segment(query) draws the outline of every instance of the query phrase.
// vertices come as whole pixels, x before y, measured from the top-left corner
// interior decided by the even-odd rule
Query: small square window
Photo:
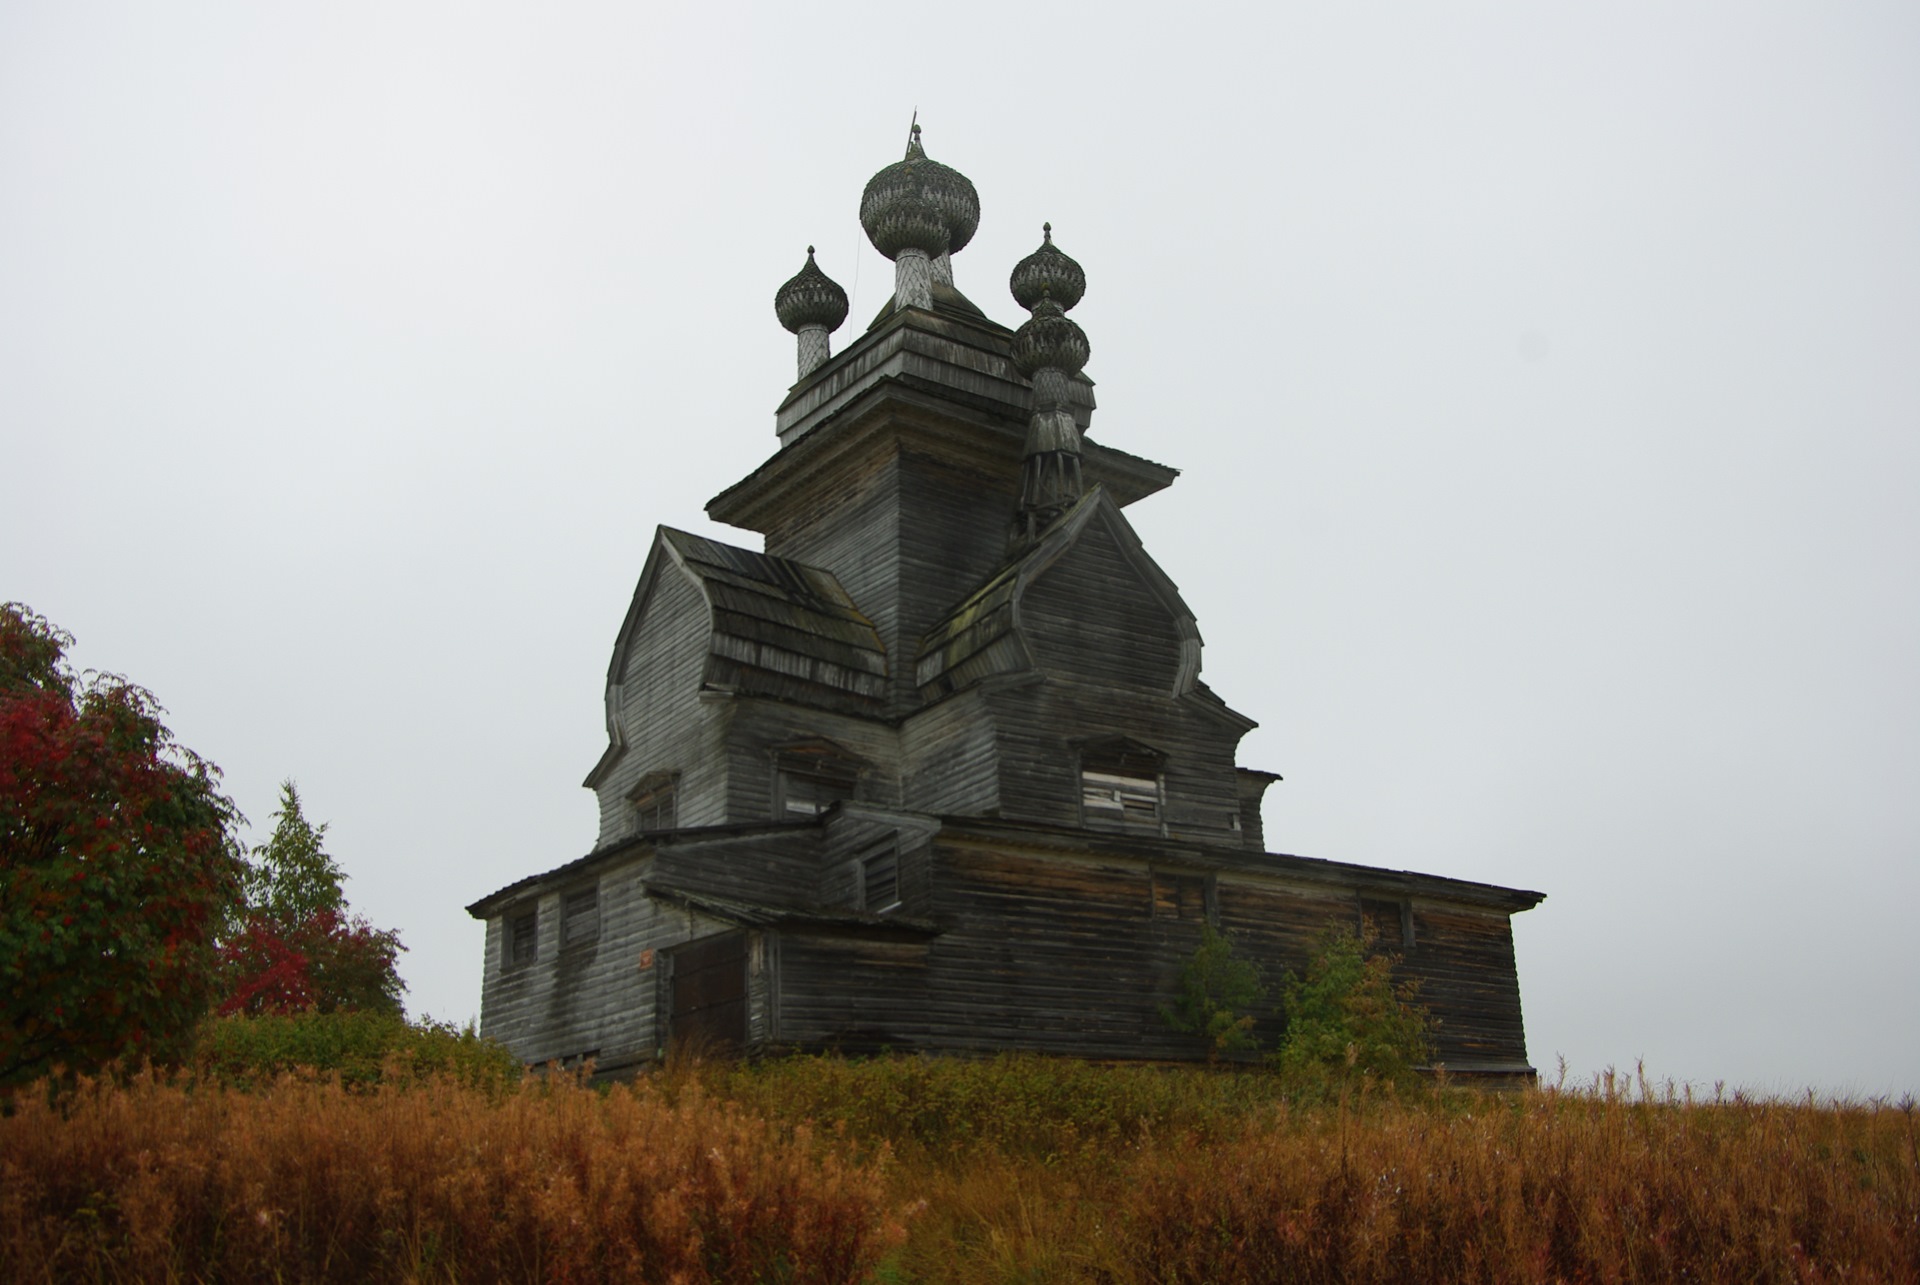
[[[504,965],[509,968],[517,968],[533,962],[538,953],[538,916],[537,907],[531,907],[523,912],[515,914],[508,920]]]
[[[1083,823],[1095,828],[1124,830],[1150,834],[1160,833],[1162,817],[1162,755],[1156,750],[1129,740],[1120,739],[1088,744],[1081,749],[1081,812]]]
[[[860,770],[856,763],[826,748],[808,745],[782,751],[775,756],[775,816],[787,820],[815,816],[825,811],[835,802],[853,799]]]
[[[568,893],[563,901],[562,945],[569,946],[597,938],[599,925],[597,888],[587,888]]]
[[[642,833],[675,829],[677,822],[677,777],[669,773],[654,773],[642,779],[630,796],[635,831]]]

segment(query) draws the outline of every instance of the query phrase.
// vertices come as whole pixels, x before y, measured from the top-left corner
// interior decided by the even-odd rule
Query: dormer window
[[[1091,828],[1116,829],[1154,834],[1161,833],[1163,793],[1160,767],[1165,759],[1159,752],[1131,740],[1117,739],[1087,744],[1081,751],[1081,811],[1084,824]]]
[[[835,802],[854,798],[860,765],[828,742],[811,742],[781,750],[775,754],[774,810],[776,818],[790,820],[819,815]]]
[[[652,773],[642,779],[629,796],[631,803],[635,832],[642,833],[674,829],[677,825],[676,804],[678,777],[675,773]]]

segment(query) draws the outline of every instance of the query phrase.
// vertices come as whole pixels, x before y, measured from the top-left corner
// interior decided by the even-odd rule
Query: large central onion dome
[[[917,250],[932,258],[951,251],[949,224],[935,205],[914,191],[901,191],[868,215],[863,210],[863,225],[872,244],[888,259],[898,261],[900,254],[907,249]]]
[[[966,246],[977,229],[980,215],[979,198],[973,185],[964,175],[927,157],[920,141],[920,128],[915,123],[904,159],[880,170],[867,184],[860,203],[860,221],[877,248],[893,257],[883,238],[897,245],[897,220],[885,217],[888,211],[906,198],[914,205],[924,204],[931,216],[944,226],[947,234],[945,253],[956,253]],[[924,216],[916,209],[916,219]]]

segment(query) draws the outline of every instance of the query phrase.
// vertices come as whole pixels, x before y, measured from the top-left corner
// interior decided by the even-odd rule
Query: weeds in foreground
[[[859,1281],[902,1234],[890,1216],[878,1159],[854,1164],[802,1128],[782,1130],[693,1090],[671,1103],[645,1084],[598,1092],[564,1076],[529,1081],[507,1094],[440,1079],[349,1092],[337,1082],[286,1077],[253,1094],[142,1075],[123,1085],[84,1080],[72,1094],[22,1093],[0,1121],[0,1279],[11,1281],[129,1280],[343,1280],[819,1282]]]
[[[1582,1089],[1499,1095],[1362,1086],[1334,1095],[1300,1096],[1269,1072],[1215,1068],[1098,1067],[1063,1059],[891,1059],[683,1065],[653,1080],[596,1092],[561,1074],[502,1090],[414,1076],[355,1091],[289,1076],[250,1092],[140,1078],[121,1086],[88,1082],[74,1095],[20,1094],[0,1124],[0,1279],[578,1280],[1173,1283],[1300,1282],[1908,1282],[1920,1280],[1920,1126],[1914,1105],[1692,1099],[1616,1076]]]

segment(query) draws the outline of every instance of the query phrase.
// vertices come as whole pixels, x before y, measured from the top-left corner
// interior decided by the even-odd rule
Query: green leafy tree
[[[218,788],[219,770],[174,740],[151,693],[115,675],[75,674],[65,659],[73,638],[20,603],[0,605],[0,1086],[18,1084],[54,1070],[90,1071],[131,1059],[177,1060],[217,994],[216,936],[239,899],[243,862],[232,834],[240,815]]]
[[[400,1015],[404,985],[397,972],[397,955],[404,949],[395,930],[375,930],[365,919],[349,914],[342,884],[344,873],[322,846],[327,824],[313,825],[304,817],[295,784],[284,781],[275,829],[268,842],[255,848],[244,878],[246,901],[221,951],[226,994],[219,1010],[224,1014],[371,1012]]]
[[[1211,1061],[1227,1054],[1256,1049],[1258,1042],[1253,1032],[1257,1019],[1255,1010],[1267,997],[1254,964],[1236,956],[1229,938],[1203,923],[1201,944],[1183,964],[1178,975],[1178,993],[1174,1002],[1161,1008],[1162,1017],[1173,1030],[1203,1039]]]
[[[304,817],[295,782],[288,780],[282,783],[282,793],[274,830],[267,843],[254,847],[244,883],[248,911],[288,924],[298,923],[322,911],[344,912],[346,903],[342,885],[345,874],[322,846],[328,824],[313,825]]]
[[[1417,984],[1412,980],[1396,984],[1391,973],[1398,958],[1374,951],[1375,936],[1370,928],[1359,933],[1346,924],[1329,924],[1316,939],[1314,952],[1303,974],[1286,973],[1282,988],[1287,1033],[1273,1060],[1283,1073],[1304,1083],[1327,1083],[1362,1076],[1403,1083],[1429,1061],[1431,1018],[1417,1003]]]

